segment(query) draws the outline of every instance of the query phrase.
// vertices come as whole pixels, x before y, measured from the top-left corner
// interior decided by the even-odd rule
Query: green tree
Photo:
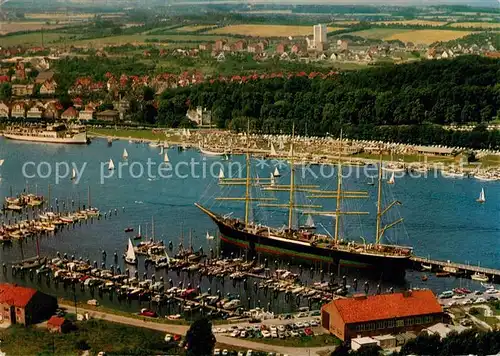
[[[11,98],[12,92],[12,87],[10,83],[4,83],[0,85],[0,100],[6,100]]]
[[[213,354],[213,350],[215,346],[216,341],[215,337],[212,332],[212,326],[209,320],[205,318],[202,318],[192,323],[186,335],[187,347],[187,356],[209,356]]]
[[[150,101],[154,100],[155,94],[155,93],[154,89],[148,86],[145,86],[143,90],[143,100],[146,101]]]

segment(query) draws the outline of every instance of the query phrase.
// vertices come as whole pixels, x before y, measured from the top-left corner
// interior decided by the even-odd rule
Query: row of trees
[[[481,147],[496,147],[500,145],[498,133],[491,133],[480,127],[473,132],[463,133],[443,130],[440,125],[450,124],[487,123],[500,116],[500,65],[500,61],[474,56],[450,60],[432,61],[396,66],[381,67],[345,73],[326,79],[310,79],[306,76],[289,78],[278,78],[254,81],[243,84],[218,82],[166,91],[162,95],[159,107],[158,123],[178,127],[188,107],[201,106],[211,110],[214,124],[221,128],[244,129],[249,119],[253,130],[265,133],[290,133],[294,122],[297,133],[315,135],[336,134],[343,128],[348,136],[355,138],[378,139],[426,144],[443,143],[451,145]]]

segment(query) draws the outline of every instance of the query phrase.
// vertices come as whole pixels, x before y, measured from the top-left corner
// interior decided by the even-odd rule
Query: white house
[[[0,118],[8,118],[10,113],[10,109],[9,108],[5,103],[1,102],[0,103]]]

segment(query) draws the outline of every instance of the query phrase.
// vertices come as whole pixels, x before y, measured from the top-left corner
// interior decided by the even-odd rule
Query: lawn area
[[[500,165],[500,156],[492,155],[488,155],[481,158],[480,157],[480,161],[483,167],[497,166]]]
[[[0,39],[1,45],[6,47],[19,45],[20,46],[42,46],[42,36],[41,32],[36,32],[34,33],[23,34],[17,35],[7,36]],[[62,40],[67,35],[58,33],[43,33],[43,40],[46,46],[49,42]]]
[[[155,140],[165,140],[165,135],[162,133],[153,133],[151,129],[146,129],[142,130],[138,129],[120,129],[114,130],[116,129],[96,128],[91,128],[88,133],[92,135],[93,134],[104,136],[110,136],[128,138],[138,139]]]
[[[339,345],[341,342],[341,340],[334,336],[329,334],[322,334],[320,335],[316,335],[312,337],[308,336],[300,337],[293,337],[285,339],[273,338],[266,338],[258,339],[258,342],[268,344],[279,346],[290,347],[319,347],[333,345]]]
[[[266,37],[270,36],[277,37],[302,36],[311,35],[313,32],[313,26],[303,26],[281,25],[276,25],[243,24],[239,25],[231,25],[206,32],[212,34],[228,34],[250,36]],[[340,27],[327,27],[328,32],[336,31],[343,29]]]
[[[404,42],[410,42],[426,44],[430,44],[439,41],[448,41],[457,39],[472,34],[468,31],[442,30],[441,29],[431,30],[393,29],[373,28],[373,29],[351,32],[348,35],[358,36],[366,38],[388,40],[400,40]]]
[[[105,351],[107,355],[121,355],[178,354],[182,351],[177,347],[171,347],[164,342],[165,333],[157,331],[129,326],[93,319],[88,321],[76,323],[76,330],[66,334],[52,334],[43,327],[26,327],[15,325],[5,330],[0,330],[0,338],[2,339],[1,348],[7,355],[35,355],[39,354],[68,355],[74,355],[80,352],[85,346],[90,347],[91,354],[96,354],[101,351]]]

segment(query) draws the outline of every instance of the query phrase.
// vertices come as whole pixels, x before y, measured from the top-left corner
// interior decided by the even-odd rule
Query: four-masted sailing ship
[[[368,192],[350,191],[342,191],[342,178],[341,147],[340,145],[337,166],[337,190],[333,191],[318,190],[316,185],[296,185],[295,180],[294,141],[292,136],[289,158],[290,172],[290,185],[279,185],[274,182],[266,183],[265,178],[258,178],[263,189],[285,192],[289,191],[289,204],[275,204],[275,198],[252,198],[250,192],[250,188],[256,180],[251,178],[250,169],[249,135],[247,133],[246,178],[226,178],[218,180],[221,185],[242,185],[246,187],[244,197],[233,197],[215,198],[222,201],[243,201],[245,205],[245,215],[243,219],[220,215],[197,203],[195,205],[212,219],[218,225],[221,241],[255,252],[292,256],[298,258],[329,263],[336,265],[350,265],[374,268],[388,278],[403,278],[413,252],[411,247],[386,244],[381,242],[386,230],[402,222],[402,218],[386,225],[382,225],[382,217],[399,202],[395,201],[383,209],[381,205],[382,191],[382,168],[378,173],[378,198],[375,243],[348,241],[340,237],[340,218],[345,215],[364,215],[368,212],[341,211],[341,202],[345,199],[368,198]],[[263,207],[288,208],[288,226],[284,228],[276,228],[255,223],[249,220],[250,204],[256,201],[260,202],[258,206]],[[296,210],[300,210],[306,215],[333,216],[333,236],[318,233],[306,225],[295,229],[292,224]],[[295,202],[295,192],[304,192],[309,194],[308,199],[336,199],[336,209],[332,211],[321,211],[322,205],[300,205]]]

